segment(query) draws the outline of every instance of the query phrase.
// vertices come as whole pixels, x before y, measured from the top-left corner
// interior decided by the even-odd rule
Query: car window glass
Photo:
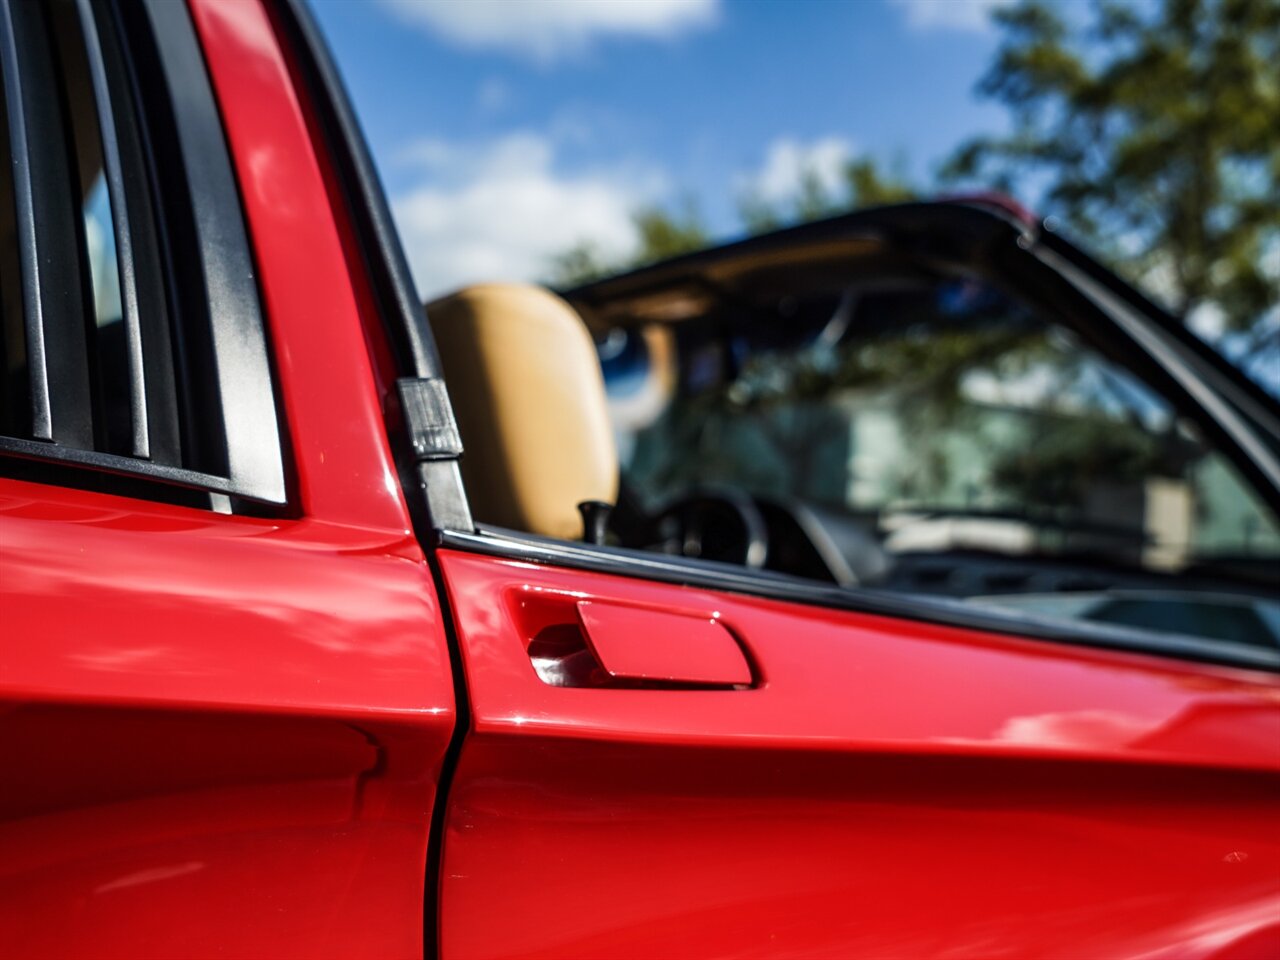
[[[1126,368],[985,282],[954,279],[888,281],[849,289],[839,296],[779,305],[779,316],[747,315],[688,323],[665,334],[676,342],[667,371],[656,369],[653,331],[621,330],[599,339],[628,490],[652,515],[698,491],[742,491],[766,506],[765,519],[788,512],[858,562],[858,552],[880,551],[885,561],[861,582],[889,589],[939,594],[1133,626],[1266,643],[1280,636],[1280,609],[1257,584],[1280,565],[1280,525],[1229,461],[1186,419]],[[1173,591],[1197,590],[1209,608],[1172,611]],[[657,547],[680,553],[683,544],[666,542]]]
[[[115,234],[105,180],[100,171],[85,198],[83,206],[87,252],[93,291],[93,312],[96,326],[105,327],[122,321],[122,313]]]

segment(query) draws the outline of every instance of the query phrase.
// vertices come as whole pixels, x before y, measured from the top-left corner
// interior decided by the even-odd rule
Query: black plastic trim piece
[[[45,486],[53,486],[201,510],[214,509],[215,499],[230,502],[228,495],[210,491],[206,486],[196,487],[175,484],[140,474],[133,470],[113,472],[96,463],[88,466],[76,462],[30,457],[17,454],[0,457],[0,477]],[[241,500],[237,505],[249,503]]]
[[[1237,459],[1250,475],[1273,509],[1280,507],[1280,458],[1254,432],[1255,423],[1247,421],[1238,407],[1225,400],[1218,391],[1207,385],[1201,372],[1192,368],[1162,335],[1163,331],[1152,324],[1150,318],[1137,315],[1134,308],[1075,264],[1053,250],[1037,245],[1031,251],[1046,265],[1067,280],[1126,334],[1135,346],[1149,355],[1229,438],[1230,446],[1239,452]]]
[[[156,47],[171,100],[181,161],[189,189],[212,337],[214,372],[225,429],[227,469],[233,493],[281,505],[286,499],[283,459],[263,319],[259,303],[254,266],[223,129],[198,42],[185,5],[164,0],[142,0],[157,41]]]
[[[115,15],[115,4],[105,1],[90,0],[107,83],[106,97],[110,102],[116,153],[122,170],[123,199],[111,198],[113,219],[121,209],[128,223],[128,247],[141,344],[148,458],[160,464],[184,464],[171,322],[172,306],[164,284],[166,273],[163,230],[151,192],[154,177],[138,112],[142,100],[130,61],[122,47],[123,26]],[[121,278],[122,306],[125,280]],[[117,237],[117,255],[123,248]]]
[[[92,449],[94,440],[82,266],[78,255],[79,213],[71,203],[72,173],[69,162],[63,105],[58,95],[57,75],[42,4],[0,2],[0,48],[9,125],[15,215],[21,270],[31,412],[31,432],[36,439]]]
[[[460,435],[452,414],[449,398],[443,380],[436,378],[400,378],[396,383],[403,413],[415,457],[420,460],[457,459],[463,451]]]
[[[425,543],[431,543],[434,530],[443,529],[472,530],[474,525],[467,501],[462,494],[463,488],[458,459],[439,459],[422,461],[416,464],[412,474],[416,481],[415,485],[420,494],[419,500],[426,511],[419,537]]]
[[[1038,244],[1060,256],[1095,283],[1143,316],[1195,363],[1197,372],[1257,426],[1265,431],[1275,440],[1280,441],[1280,402],[1217,350],[1198,336],[1184,323],[1057,232],[1052,221],[1047,221],[1037,238]]]
[[[142,336],[129,210],[126,200],[125,177],[104,56],[95,17],[89,0],[76,0],[76,9],[84,41],[90,80],[98,119],[105,180],[113,221],[122,317],[125,333],[131,428],[131,452],[134,457],[150,458],[150,448],[146,378],[143,354]]]
[[[767,571],[752,571],[736,566],[618,548],[582,545],[484,526],[478,532],[440,531],[437,545],[498,558],[736,593],[813,606],[819,606],[1024,638],[1196,661],[1240,668],[1280,672],[1280,651],[1183,635],[1159,634],[1117,626],[1063,621],[979,607],[965,602],[920,595],[904,595],[867,588],[844,588]]]
[[[709,268],[727,258],[752,258],[801,245],[840,240],[861,239],[879,241],[922,255],[933,251],[923,249],[940,238],[948,240],[946,254],[973,258],[993,241],[1026,233],[1027,226],[988,206],[957,202],[915,202],[905,204],[871,207],[830,218],[812,221],[666,259],[631,271],[556,291],[571,303],[590,305],[637,294],[687,278],[705,278]]]
[[[31,255],[36,245],[34,201],[26,134],[25,112],[21,75],[18,68],[18,46],[9,2],[0,0],[0,67],[7,117],[14,214],[20,272],[22,306],[29,376],[30,418],[33,435],[51,440],[51,415],[40,309],[39,258]]]
[[[431,524],[439,528],[472,529],[474,525],[467,502],[461,495],[462,481],[458,460],[464,451],[443,380],[436,378],[401,378],[396,382],[404,431],[408,436],[411,454],[416,466],[412,473]]]
[[[237,496],[247,496],[232,479],[179,467],[137,460],[126,456],[4,436],[0,436],[0,452],[34,460],[48,461],[115,474],[137,476],[170,485]]]

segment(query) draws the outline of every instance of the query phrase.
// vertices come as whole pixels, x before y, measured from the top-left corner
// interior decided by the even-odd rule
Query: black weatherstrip
[[[1025,638],[1184,659],[1250,669],[1280,671],[1280,651],[1183,635],[1158,634],[1112,625],[1095,625],[1079,621],[1063,621],[998,610],[961,601],[916,595],[909,596],[866,588],[843,588],[781,574],[753,571],[737,566],[624,549],[571,543],[495,528],[485,528],[476,533],[445,531],[439,535],[439,546],[501,558],[740,594]]]

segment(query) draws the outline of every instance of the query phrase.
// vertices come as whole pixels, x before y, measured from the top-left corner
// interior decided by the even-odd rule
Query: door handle
[[[750,686],[753,678],[751,668],[739,643],[718,619],[638,609],[591,601],[578,601],[576,610],[588,643],[605,672],[613,678],[707,686]]]
[[[557,686],[638,689],[743,689],[752,687],[756,676],[739,640],[715,617],[641,609],[595,600],[579,600],[572,607],[573,622],[546,627],[530,640],[528,651],[536,672],[544,682]]]

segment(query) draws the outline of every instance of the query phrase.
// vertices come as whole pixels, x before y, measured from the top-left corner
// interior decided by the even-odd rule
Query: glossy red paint
[[[0,478],[0,608],[5,612],[0,667],[0,941],[12,956],[412,957],[421,955],[427,838],[439,769],[455,720],[451,672],[438,601],[395,478],[351,277],[307,128],[269,22],[257,0],[191,3],[231,145],[259,270],[293,469],[294,518],[253,519]]]
[[[1209,957],[1261,955],[1280,944],[1280,748],[1280,685],[1269,675],[1073,647],[445,552],[440,557],[459,627],[474,719],[450,791],[440,903],[443,957],[846,956],[902,957],[1081,956]],[[744,643],[760,678],[754,690],[575,689],[544,684],[530,666],[523,610],[572,609],[583,600],[719,620]]]
[[[612,678],[642,681],[716,685],[751,685],[751,668],[733,636],[713,617],[698,617],[580,600],[575,606],[575,612],[586,640],[605,672]]]
[[[388,445],[351,274],[307,123],[269,20],[260,0],[192,0],[190,5],[224,121],[252,235],[269,322],[304,510],[331,520],[408,531],[407,516]]]
[[[1280,681],[1268,675],[1090,650],[442,551],[461,643],[473,714],[448,801],[439,908],[443,957],[778,956],[1267,958],[1280,954]],[[0,943],[15,956],[415,957],[421,954],[428,833],[441,766],[456,719],[442,611],[395,479],[379,404],[390,382],[355,253],[269,18],[259,0],[189,0],[233,153],[263,291],[293,474],[292,517],[256,520],[0,478]],[[627,685],[555,685],[538,676],[533,656],[542,635]],[[664,683],[697,683],[719,689],[642,689]]]
[[[424,864],[435,781],[454,717],[449,667],[431,584],[415,544],[401,535],[310,520],[274,522],[222,515],[0,480],[0,606],[5,612],[5,641],[0,646],[0,939],[14,956],[416,956],[421,950]]]

